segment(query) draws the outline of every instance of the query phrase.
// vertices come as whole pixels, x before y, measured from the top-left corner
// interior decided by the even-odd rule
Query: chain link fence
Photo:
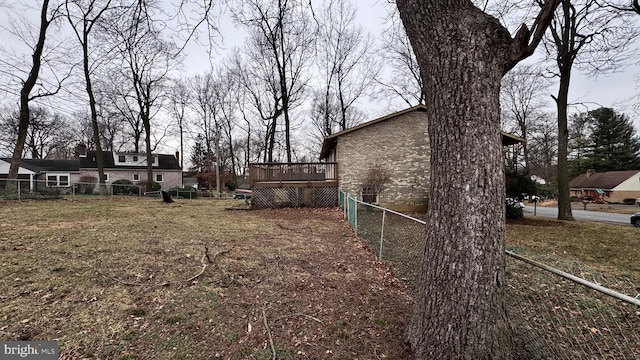
[[[96,198],[101,197],[124,196],[140,197],[144,196],[151,197],[161,197],[160,191],[156,191],[146,192],[143,186],[132,184],[106,183],[101,189],[101,185],[95,182],[90,183],[86,182],[66,182],[60,185],[59,181],[54,182],[45,180],[14,180],[0,179],[0,199],[5,200],[53,199],[65,198],[69,197],[74,198]],[[195,191],[195,189],[180,189],[176,188],[167,190],[172,197],[192,199],[200,197],[211,198],[217,197],[211,191]]]
[[[535,359],[640,359],[640,288],[626,278],[619,278],[597,272],[584,264],[564,261],[516,249],[507,250],[506,265],[507,293],[510,315],[517,332],[522,338],[529,354]],[[363,239],[380,260],[390,263],[393,270],[412,290],[416,289],[425,233],[425,222],[407,215],[362,202],[347,194],[339,193],[340,204],[348,221],[359,237]]]

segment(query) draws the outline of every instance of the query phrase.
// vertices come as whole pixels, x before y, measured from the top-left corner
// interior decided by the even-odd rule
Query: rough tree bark
[[[420,284],[414,313],[406,336],[417,359],[463,359],[512,358],[518,356],[503,301],[504,283],[504,222],[505,193],[500,134],[500,112],[499,95],[501,77],[518,62],[533,52],[546,28],[556,6],[555,2],[548,4],[537,18],[531,31],[523,25],[513,39],[497,19],[484,13],[467,0],[434,1],[397,0],[397,5],[420,66],[429,117],[429,134],[431,141],[431,182],[429,187],[430,203],[427,216],[427,237],[423,254]]]

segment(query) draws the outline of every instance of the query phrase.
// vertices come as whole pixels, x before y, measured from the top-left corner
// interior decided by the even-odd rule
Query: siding
[[[126,179],[131,181],[136,185],[139,181],[143,181],[147,179],[146,169],[134,170],[126,170],[104,169],[105,173],[108,174],[109,178],[108,184],[120,179]],[[182,172],[178,170],[172,170],[154,169],[153,171],[154,179],[156,174],[163,174],[163,181],[159,183],[165,191],[166,190],[176,187],[181,187],[182,183]],[[98,172],[94,170],[83,170],[78,179],[83,176],[90,176],[98,178]],[[133,173],[139,174],[141,180],[137,181],[133,181]]]
[[[428,202],[428,196],[430,148],[427,125],[427,114],[423,111],[413,111],[359,129],[342,135],[338,139],[335,151],[335,158],[338,163],[339,185],[341,190],[360,196],[364,178],[369,167],[377,163],[384,165],[391,174],[391,181],[379,196],[379,205],[393,209],[405,211],[415,211],[424,210]]]

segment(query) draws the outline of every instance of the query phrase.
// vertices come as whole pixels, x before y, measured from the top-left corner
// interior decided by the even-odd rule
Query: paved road
[[[631,215],[618,214],[612,213],[578,210],[572,208],[572,214],[576,220],[582,220],[603,222],[616,223],[630,225],[630,219]],[[556,207],[537,207],[535,210],[537,216],[557,218],[558,210]],[[533,215],[534,211],[534,207],[528,204],[526,204],[524,209],[525,215]]]

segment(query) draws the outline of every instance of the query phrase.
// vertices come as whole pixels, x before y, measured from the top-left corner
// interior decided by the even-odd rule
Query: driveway
[[[588,211],[573,209],[572,210],[573,217],[577,220],[581,220],[613,223],[630,225],[630,219],[631,215],[610,213],[593,211]],[[555,218],[557,218],[558,211],[557,207],[542,207],[538,206],[535,210],[537,216]],[[533,216],[534,212],[534,207],[530,205],[526,204],[524,210],[526,216]]]

